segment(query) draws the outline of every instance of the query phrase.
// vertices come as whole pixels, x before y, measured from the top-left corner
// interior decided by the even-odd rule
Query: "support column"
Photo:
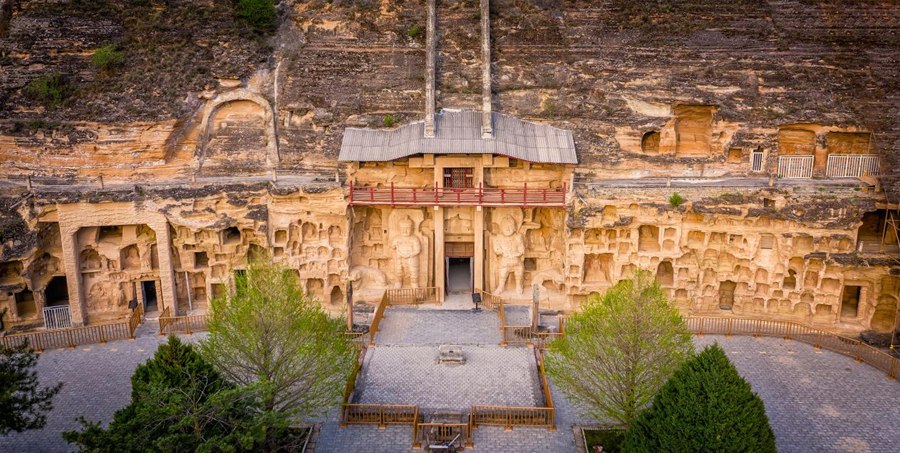
[[[434,212],[434,281],[441,298],[445,293],[445,253],[444,248],[445,244],[444,231],[444,209],[435,205]]]
[[[480,9],[482,32],[482,77],[483,81],[482,92],[482,138],[488,139],[492,138],[493,133],[492,124],[492,105],[491,82],[491,63],[490,40],[490,0],[481,0],[480,5]]]
[[[435,50],[436,42],[436,0],[427,0],[426,53],[426,90],[424,136],[426,138],[433,138],[435,135],[435,64],[436,54]]]
[[[84,302],[84,296],[82,288],[82,279],[78,260],[79,254],[76,236],[78,228],[65,228],[60,224],[60,232],[63,255],[63,260],[66,276],[70,313],[71,320],[73,327],[82,326],[87,324],[87,312]]]
[[[157,250],[159,261],[159,277],[161,289],[156,300],[160,311],[164,310],[167,307],[171,307],[171,313],[177,316],[177,295],[174,280],[175,279],[173,267],[171,263],[172,258],[171,249],[171,239],[167,221],[162,223],[156,223],[151,226],[156,235]]]
[[[474,233],[474,286],[475,291],[484,290],[484,265],[485,261],[484,244],[484,210],[480,205],[475,208],[473,227]]]

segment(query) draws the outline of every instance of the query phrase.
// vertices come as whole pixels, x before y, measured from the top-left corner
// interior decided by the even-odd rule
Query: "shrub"
[[[392,127],[396,124],[396,120],[391,116],[393,115],[386,115],[382,118],[384,126],[388,127]]]
[[[650,408],[638,417],[626,437],[623,451],[630,452],[682,451],[715,451],[776,452],[775,438],[767,418],[762,400],[752,391],[750,386],[738,373],[718,344],[709,346],[679,369],[659,392]]]
[[[237,6],[239,14],[248,25],[261,32],[269,32],[274,31],[277,21],[277,13],[274,0],[238,0]]]
[[[99,48],[95,50],[91,58],[91,63],[97,68],[101,70],[108,70],[121,64],[124,59],[124,54],[116,49],[116,45],[110,44]]]
[[[684,200],[682,196],[679,193],[675,192],[670,196],[668,201],[673,208],[677,208],[683,204]]]
[[[407,31],[407,35],[409,38],[416,39],[422,36],[422,28],[417,24],[413,24]]]
[[[47,105],[57,105],[62,104],[69,95],[70,91],[68,84],[64,77],[57,73],[40,76],[33,80],[26,86],[25,91],[29,97]]]

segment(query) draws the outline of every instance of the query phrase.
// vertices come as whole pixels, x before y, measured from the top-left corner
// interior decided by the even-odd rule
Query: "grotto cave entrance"
[[[447,259],[447,277],[446,286],[449,293],[471,293],[472,289],[472,258],[452,257]]]
[[[471,293],[474,286],[473,275],[474,242],[445,242],[445,291],[449,294],[457,293],[455,294]]]
[[[67,280],[65,276],[55,276],[50,281],[44,291],[45,303],[45,307],[52,307],[65,305],[69,305],[69,297],[68,293]]]
[[[154,312],[158,311],[158,302],[155,281],[151,280],[147,281],[142,281],[141,285],[144,303],[144,309],[145,313]]]

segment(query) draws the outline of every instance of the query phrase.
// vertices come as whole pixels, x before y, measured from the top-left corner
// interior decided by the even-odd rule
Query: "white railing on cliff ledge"
[[[877,155],[869,154],[832,154],[828,156],[826,176],[832,178],[846,178],[870,176],[878,176],[880,173],[880,162]]]
[[[814,159],[814,155],[804,155],[800,156],[780,156],[778,162],[778,177],[788,179],[798,179],[811,178],[812,174]]]

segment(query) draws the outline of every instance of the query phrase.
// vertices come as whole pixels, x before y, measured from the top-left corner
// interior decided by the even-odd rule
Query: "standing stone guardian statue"
[[[397,289],[402,288],[405,277],[409,279],[412,288],[419,288],[419,255],[422,250],[422,245],[420,239],[413,233],[414,222],[407,217],[399,221],[400,235],[392,241],[392,246],[397,256],[396,266],[397,280],[395,285]]]
[[[501,234],[493,239],[493,251],[499,258],[498,264],[499,270],[499,279],[497,287],[495,289],[495,294],[502,294],[506,288],[506,283],[509,275],[513,274],[515,281],[516,291],[519,295],[523,293],[524,264],[525,244],[523,235],[519,234],[516,222],[511,216],[505,216],[500,223],[500,230]]]

